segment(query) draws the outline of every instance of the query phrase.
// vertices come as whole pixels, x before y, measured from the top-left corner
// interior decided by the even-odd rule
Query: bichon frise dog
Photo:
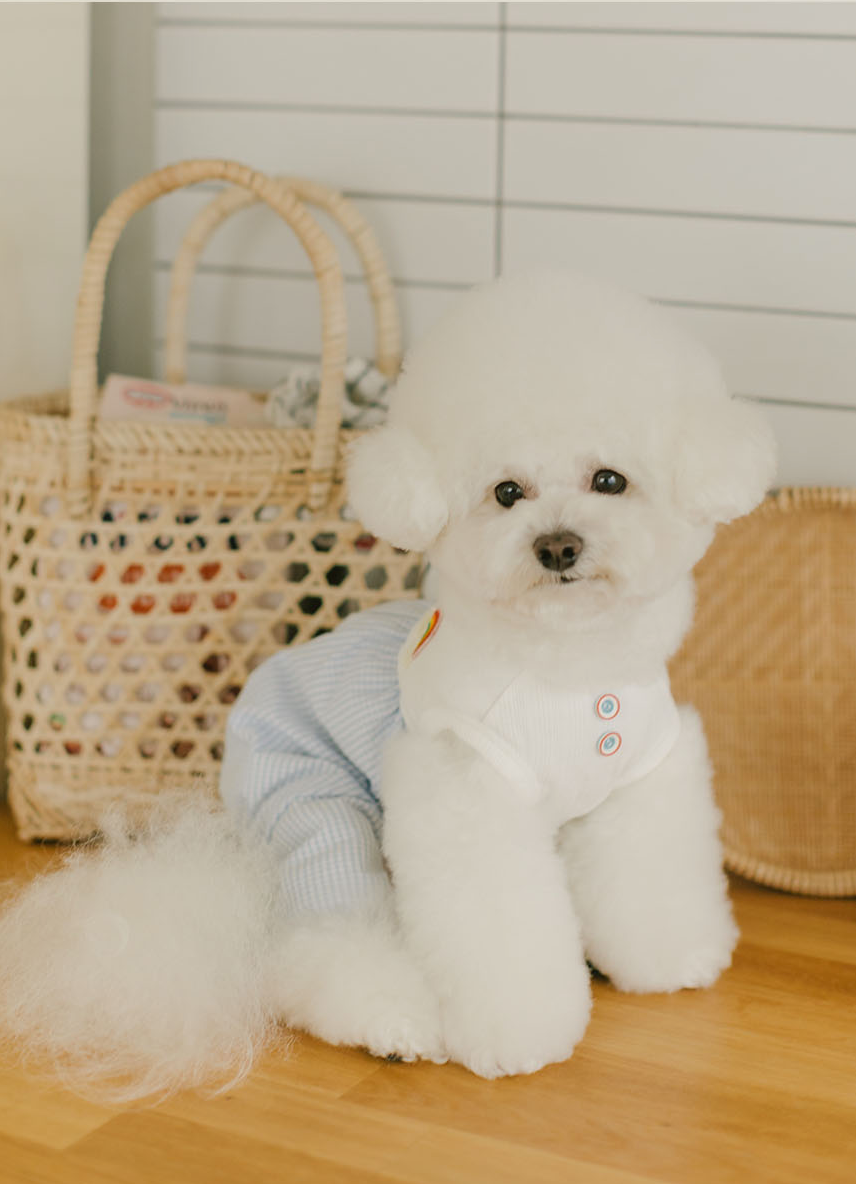
[[[59,1060],[76,1083],[131,1078],[127,1093],[173,1089],[247,1067],[277,1018],[330,1040],[405,1059],[453,1059],[485,1077],[531,1072],[569,1056],[585,1030],[590,1010],[589,961],[623,991],[667,991],[710,985],[730,961],[737,934],[727,896],[705,739],[696,712],[672,702],[666,666],[689,626],[694,601],[690,571],[710,543],[715,526],[753,509],[774,475],[772,437],[755,410],[729,398],[712,359],[656,306],[599,282],[563,274],[541,274],[489,285],[465,297],[409,356],[394,395],[389,423],[359,440],[350,462],[350,502],[367,529],[403,549],[429,552],[437,597],[358,613],[333,634],[278,655],[252,674],[229,722],[222,788],[234,824],[192,812],[171,828],[130,846],[121,841],[24,891],[1,922],[0,1022],[29,1048]]]

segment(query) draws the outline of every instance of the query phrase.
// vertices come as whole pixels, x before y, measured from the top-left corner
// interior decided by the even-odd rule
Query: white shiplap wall
[[[188,156],[231,156],[266,170],[303,173],[328,181],[353,196],[380,234],[397,283],[408,341],[423,331],[459,289],[498,273],[549,262],[594,269],[663,301],[721,357],[734,391],[765,403],[781,444],[781,482],[856,484],[856,3],[643,3],[619,3],[203,3],[158,5],[156,39],[155,134],[157,165]],[[266,209],[242,214],[212,241],[195,288],[190,327],[194,373],[200,378],[265,385],[318,346],[317,308],[305,259]],[[210,194],[196,191],[161,202],[156,222],[156,312],[163,317],[168,264],[184,225]],[[370,349],[370,327],[354,256],[343,247],[356,353]]]

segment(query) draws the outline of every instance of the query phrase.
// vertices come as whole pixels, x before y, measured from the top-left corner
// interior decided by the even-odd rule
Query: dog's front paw
[[[718,924],[709,926],[709,932],[692,934],[672,933],[665,927],[656,932],[649,929],[648,942],[628,942],[604,951],[603,957],[592,957],[599,970],[608,976],[619,990],[636,993],[676,992],[682,990],[710,987],[730,965],[739,933],[729,913],[723,908]]]
[[[364,1048],[375,1056],[404,1061],[423,1059],[442,1062],[448,1059],[443,1046],[439,1002],[402,945],[396,931],[387,918],[357,918],[344,916],[322,918],[317,923],[293,929],[282,938],[273,970],[271,990],[275,1012],[290,1026],[307,1031],[332,1044]]]
[[[553,992],[537,991],[537,999],[522,1000],[516,1006],[512,1000],[494,997],[490,999],[454,1000],[445,1005],[443,1016],[444,1043],[451,1059],[463,1065],[477,1075],[486,1079],[534,1073],[549,1064],[563,1062],[568,1059],[585,1032],[590,1015],[591,999],[587,969],[582,965],[578,981],[569,989]]]
[[[733,947],[737,935],[735,930],[734,941],[730,939],[718,946],[712,945],[692,950],[682,958],[674,978],[675,985],[670,989],[691,989],[710,987],[731,964]]]

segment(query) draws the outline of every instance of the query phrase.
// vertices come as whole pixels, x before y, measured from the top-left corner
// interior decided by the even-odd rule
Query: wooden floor
[[[217,1100],[185,1095],[155,1109],[103,1109],[28,1079],[16,1068],[0,1065],[0,1184],[268,1184],[367,1184],[371,1181],[425,1184],[640,1184],[645,1180],[677,1184],[819,1184],[856,1182],[856,901],[820,901],[788,897],[735,880],[732,891],[743,938],[733,968],[713,990],[669,996],[627,997],[598,981],[593,1021],[572,1061],[527,1078],[485,1083],[455,1066],[385,1064],[354,1050],[337,1050],[302,1037],[288,1059],[272,1055],[241,1088]],[[49,849],[25,848],[13,839],[9,819],[0,807],[0,874],[37,870],[56,858]]]

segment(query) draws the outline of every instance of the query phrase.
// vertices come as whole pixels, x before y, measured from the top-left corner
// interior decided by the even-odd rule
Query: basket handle
[[[379,244],[371,227],[349,199],[319,182],[299,177],[284,176],[275,178],[302,202],[325,210],[339,225],[351,241],[359,256],[373,308],[375,325],[375,366],[388,378],[396,378],[401,365],[401,334],[398,310],[391,278]],[[166,324],[165,351],[166,382],[180,384],[186,381],[187,339],[186,335],[190,289],[200,255],[218,227],[233,214],[254,204],[260,199],[254,194],[238,187],[219,194],[196,214],[185,233],[171,268]]]
[[[310,464],[308,507],[314,511],[326,505],[331,489],[337,454],[346,354],[346,317],[343,280],[336,249],[292,191],[284,189],[281,183],[242,164],[225,160],[189,160],[157,170],[130,186],[115,198],[96,224],[85,256],[75,318],[70,381],[67,468],[68,507],[74,517],[84,516],[91,507],[93,491],[93,434],[98,394],[97,362],[107,271],[116,244],[131,216],[159,197],[182,187],[204,181],[219,180],[238,186],[269,206],[292,228],[310,258],[318,285],[321,306],[322,338],[321,384]]]

